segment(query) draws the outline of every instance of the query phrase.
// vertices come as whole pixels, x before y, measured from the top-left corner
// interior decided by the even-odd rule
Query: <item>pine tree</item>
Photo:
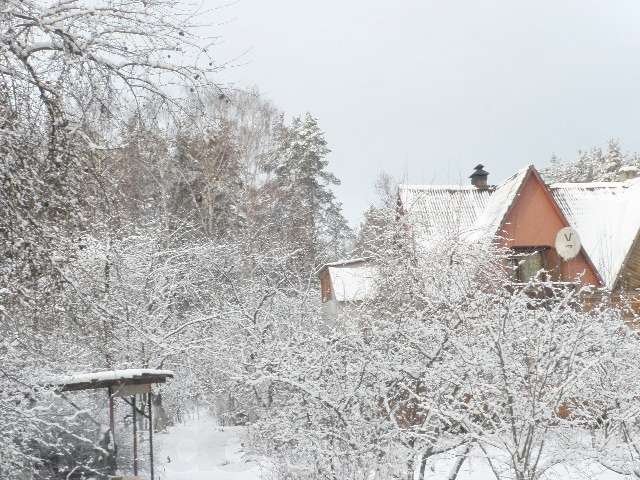
[[[286,125],[281,117],[276,127],[275,146],[265,165],[265,171],[272,176],[265,189],[272,198],[271,219],[279,231],[279,235],[282,239],[300,250],[298,268],[309,271],[319,264],[342,255],[346,252],[346,242],[352,235],[331,187],[341,184],[336,176],[328,170],[327,156],[330,152],[323,132],[318,125],[317,119],[308,113],[302,117],[295,117],[290,125]]]
[[[375,189],[377,196],[377,201],[375,205],[371,205],[364,213],[364,220],[360,226],[355,243],[354,250],[355,255],[362,256],[367,256],[381,254],[385,246],[386,234],[394,229],[394,224],[396,224],[397,208],[397,182],[392,176],[383,171],[378,177],[375,184]]]
[[[608,143],[608,148],[606,154],[604,155],[602,169],[602,177],[604,177],[608,180],[616,180],[620,169],[624,165],[625,158],[618,141],[615,139],[610,139]]]
[[[635,153],[624,153],[618,139],[610,139],[605,153],[599,146],[586,151],[580,150],[576,159],[572,162],[562,162],[556,155],[552,156],[550,166],[541,172],[548,183],[561,182],[586,182],[609,181],[619,181],[628,178],[629,174],[624,171],[630,167],[640,167],[640,157]]]

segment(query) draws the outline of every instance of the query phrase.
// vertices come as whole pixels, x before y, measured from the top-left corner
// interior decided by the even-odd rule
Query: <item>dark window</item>
[[[529,248],[514,248],[514,254],[512,259],[514,270],[514,281],[525,283],[539,275],[540,270],[544,272],[539,277],[543,281],[546,277],[544,271],[546,270],[546,247],[533,247]]]

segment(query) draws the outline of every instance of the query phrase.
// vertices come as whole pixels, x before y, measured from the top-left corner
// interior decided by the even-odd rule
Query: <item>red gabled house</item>
[[[428,242],[438,235],[455,235],[470,243],[489,237],[514,252],[514,282],[525,282],[542,269],[551,281],[591,285],[616,293],[635,294],[640,288],[640,177],[617,182],[546,184],[534,166],[530,166],[516,173],[498,186],[490,186],[487,181],[488,173],[479,164],[471,176],[471,185],[400,185],[398,189],[398,212],[411,227],[411,231],[417,244]],[[322,285],[323,302],[351,302],[361,300],[370,290],[361,287],[372,283],[372,266],[364,259],[323,266],[319,271]],[[556,250],[556,236],[564,227],[570,227],[579,235],[582,246],[575,256],[565,261]],[[356,280],[360,274],[367,276],[367,282]],[[348,291],[351,286],[359,287],[359,291]],[[331,294],[337,290],[341,290],[340,295]]]

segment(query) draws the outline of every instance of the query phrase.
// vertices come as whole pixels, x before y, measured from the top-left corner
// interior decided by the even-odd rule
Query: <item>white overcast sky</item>
[[[239,61],[242,65],[226,70],[219,78],[239,86],[255,86],[287,114],[310,112],[318,117],[332,150],[331,169],[343,182],[336,192],[352,225],[358,225],[363,211],[374,198],[373,184],[379,172],[384,170],[411,183],[466,183],[473,166],[482,162],[490,173],[490,182],[497,183],[528,163],[545,166],[553,152],[565,159],[573,158],[578,149],[605,144],[609,137],[618,137],[626,150],[640,150],[639,126],[640,98],[640,2],[636,0],[530,0],[395,0],[241,0],[217,12],[218,24],[211,29],[222,37],[218,53],[224,61],[248,51]]]

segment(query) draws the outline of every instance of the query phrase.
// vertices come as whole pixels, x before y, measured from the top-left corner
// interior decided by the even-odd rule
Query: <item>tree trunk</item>
[[[454,464],[448,477],[448,480],[455,480],[463,464],[466,459],[468,454],[471,449],[472,444],[470,443],[465,445],[464,449],[460,456],[456,460]]]
[[[430,456],[430,454],[429,450],[426,450],[421,456],[420,468],[419,473],[419,480],[425,480],[425,476],[426,468],[427,461]]]
[[[407,462],[407,480],[414,480],[415,476],[415,463],[413,455]]]

